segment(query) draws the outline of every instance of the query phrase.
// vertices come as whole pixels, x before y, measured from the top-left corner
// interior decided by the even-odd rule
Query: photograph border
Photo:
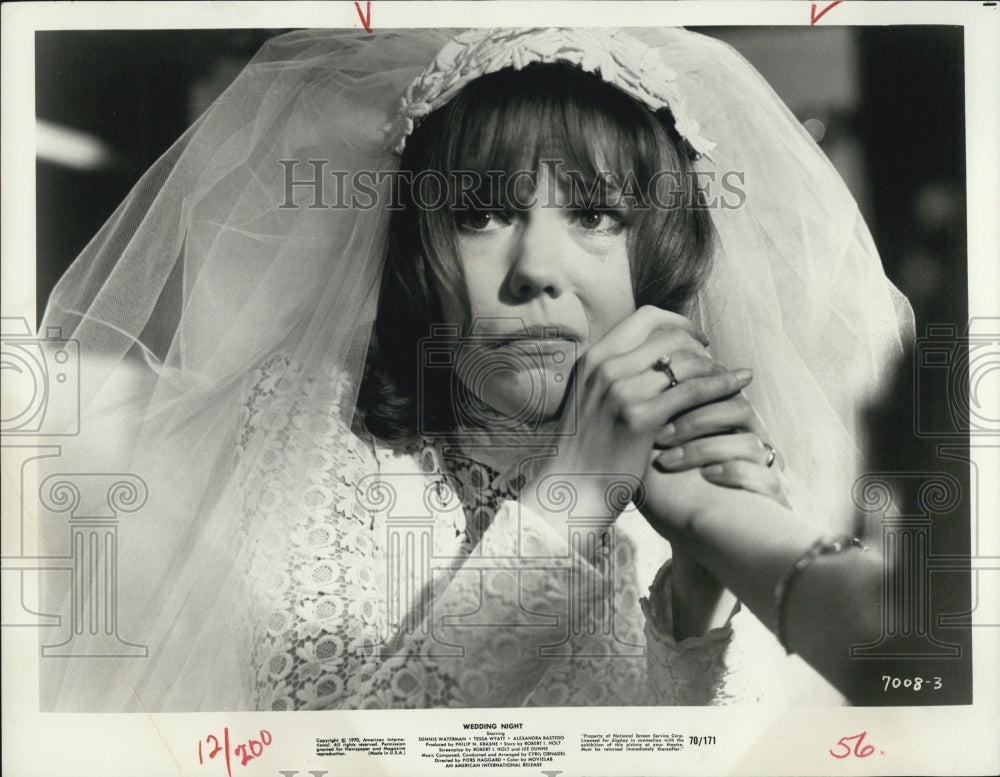
[[[566,756],[540,769],[521,768],[518,774],[826,774],[989,773],[1000,768],[1000,749],[994,736],[1000,717],[998,657],[1000,653],[1000,597],[990,585],[1000,574],[1000,531],[992,519],[1000,502],[1000,485],[986,473],[1000,471],[1000,441],[995,433],[971,434],[973,550],[968,560],[973,580],[973,704],[952,707],[734,708],[560,708],[558,716],[546,709],[189,713],[82,714],[38,712],[38,639],[32,629],[2,628],[4,775],[221,774],[223,763],[198,763],[199,746],[209,737],[244,742],[266,730],[271,741],[257,762],[242,767],[233,762],[231,774],[437,774],[445,771],[421,754],[420,737],[460,736],[465,723],[519,723],[534,733],[564,737]],[[36,3],[3,5],[2,54],[2,317],[35,322],[35,181],[34,140],[34,35],[38,29],[87,29],[371,27],[557,26],[572,17],[574,26],[646,26],[944,24],[963,26],[965,32],[966,156],[970,336],[997,347],[1000,295],[995,285],[1000,255],[1000,232],[994,214],[1000,210],[1000,90],[999,15],[997,7],[982,3],[926,3],[680,2],[667,4],[603,2],[376,3]],[[24,450],[15,468],[4,462],[3,533],[5,571],[16,544],[31,546],[36,503],[22,501],[21,494],[55,489],[56,483],[23,483]],[[632,759],[578,751],[579,734],[612,730],[678,733],[689,747],[664,755],[634,753]],[[361,753],[331,760],[317,754],[322,739],[406,737],[407,755],[367,758]],[[142,506],[146,484],[107,472],[125,513]],[[36,458],[58,455],[58,440],[40,437],[34,445],[8,437],[5,448],[36,448]],[[4,613],[21,606],[15,586],[3,586]],[[43,348],[72,352],[74,344],[53,336]],[[1000,418],[994,397],[984,397],[983,417]],[[850,757],[834,761],[836,747],[847,747]],[[859,755],[869,741],[875,748],[869,760]],[[146,647],[125,637],[135,652]]]

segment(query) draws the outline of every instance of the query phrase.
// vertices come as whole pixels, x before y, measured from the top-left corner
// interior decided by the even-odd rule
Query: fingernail
[[[665,444],[676,435],[676,426],[672,423],[665,425],[658,436],[657,441],[661,444]]]
[[[742,383],[746,383],[752,380],[753,374],[751,370],[744,368],[736,370],[735,375],[738,381]]]
[[[678,462],[684,457],[684,452],[682,447],[676,447],[667,450],[660,454],[658,458],[661,464],[668,466]]]
[[[713,477],[717,477],[722,475],[724,470],[722,464],[714,464],[702,468],[702,473],[706,476]]]

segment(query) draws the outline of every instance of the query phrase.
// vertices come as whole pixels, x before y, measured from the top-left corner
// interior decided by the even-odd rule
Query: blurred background
[[[836,166],[854,194],[872,232],[889,276],[911,301],[916,312],[919,356],[929,323],[944,333],[931,343],[939,352],[936,371],[904,364],[883,406],[871,410],[871,470],[883,472],[953,475],[963,486],[960,501],[945,513],[931,516],[930,556],[969,554],[970,466],[961,456],[942,456],[940,441],[966,442],[970,419],[955,407],[968,400],[960,372],[968,372],[966,214],[963,32],[960,26],[816,27],[696,28],[735,47],[764,75]],[[51,287],[134,185],[141,175],[224,89],[263,42],[282,30],[60,31],[36,32],[37,200],[37,314],[41,318]],[[924,631],[912,659],[892,658],[887,665],[895,675],[920,673],[928,656],[937,661],[933,674],[945,677],[945,692],[873,691],[871,704],[963,703],[971,699],[971,643],[964,613],[971,609],[967,571],[938,571],[930,577],[930,596],[920,600]],[[920,477],[892,483],[902,515],[924,513]],[[882,529],[873,518],[863,532],[874,538]],[[959,648],[943,652],[936,644]]]

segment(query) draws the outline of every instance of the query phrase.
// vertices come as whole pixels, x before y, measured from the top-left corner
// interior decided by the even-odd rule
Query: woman
[[[900,344],[892,293],[854,206],[835,175],[752,69],[719,44],[678,31],[649,32],[659,48],[648,48],[626,36],[592,31],[480,31],[445,42],[434,33],[374,36],[305,32],[277,38],[145,178],[56,290],[46,320],[74,333],[104,366],[83,373],[84,400],[115,387],[124,397],[84,416],[90,427],[128,431],[126,464],[159,491],[159,544],[170,564],[123,570],[123,580],[163,580],[162,588],[121,603],[152,648],[152,659],[130,676],[143,706],[174,708],[679,703],[758,697],[764,666],[733,657],[727,606],[712,575],[677,549],[676,587],[665,570],[655,578],[645,630],[659,694],[649,695],[637,595],[663,561],[661,554],[638,579],[635,544],[616,517],[634,499],[660,532],[678,540],[694,504],[725,486],[786,498],[773,466],[776,448],[788,459],[791,499],[828,533],[849,516],[843,501],[859,454],[853,415]],[[366,207],[363,171],[491,171],[519,179],[498,201],[463,203],[441,210],[384,177],[376,207]],[[746,185],[732,200],[694,200],[707,211],[648,207],[657,170],[687,173],[684,151],[710,153],[691,170]],[[398,168],[372,130],[409,83],[388,142],[403,157]],[[699,318],[721,363],[753,368],[752,375],[718,369],[692,324],[645,301]],[[580,202],[573,180],[590,189],[610,170],[597,202]],[[747,385],[769,433],[737,394]],[[326,201],[324,159],[337,186],[337,202]],[[559,480],[575,490],[576,506],[560,503]],[[631,171],[640,193],[623,205]],[[426,339],[427,322],[452,326]],[[641,548],[649,547],[652,531],[635,530]],[[303,185],[316,197],[295,206]],[[702,283],[713,232],[712,270]]]

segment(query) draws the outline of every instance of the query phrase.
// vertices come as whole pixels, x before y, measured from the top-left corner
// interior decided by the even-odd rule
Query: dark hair
[[[422,171],[439,171],[449,185],[454,171],[475,171],[485,178],[488,171],[537,171],[543,160],[558,159],[568,171],[576,171],[589,186],[604,173],[634,177],[643,196],[657,171],[670,171],[685,190],[680,207],[651,207],[647,197],[637,209],[628,233],[633,292],[637,305],[649,304],[683,313],[707,272],[715,233],[706,210],[687,207],[697,190],[688,159],[689,148],[674,129],[669,111],[653,112],[599,77],[566,63],[532,64],[520,70],[505,69],[470,82],[448,103],[429,115],[407,140],[399,169],[415,176]],[[455,427],[447,378],[439,370],[421,371],[419,341],[429,335],[431,323],[443,322],[440,288],[464,300],[464,285],[458,260],[455,210],[418,204],[410,186],[399,186],[399,201],[404,208],[391,212],[377,318],[358,404],[369,432],[387,441],[413,440],[419,428],[445,433]]]

